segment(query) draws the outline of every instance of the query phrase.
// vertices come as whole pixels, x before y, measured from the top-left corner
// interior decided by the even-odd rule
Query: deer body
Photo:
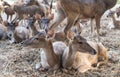
[[[56,23],[53,23],[50,29],[52,29],[56,27],[59,23],[61,23],[62,20],[66,18],[64,17],[67,17],[68,22],[64,31],[65,33],[66,34],[69,29],[70,31],[70,29],[75,22],[76,21],[80,19],[88,18],[95,19],[96,23],[97,31],[98,35],[98,39],[99,37],[100,21],[101,17],[104,13],[105,11],[111,8],[116,4],[117,0],[73,0],[75,1],[67,0],[59,0],[58,3],[58,12],[59,18],[54,22]],[[71,6],[72,4],[72,8]]]
[[[107,52],[107,50],[102,44],[98,43],[89,42],[90,45],[95,49],[96,49],[97,53],[96,55],[92,55],[87,53],[77,52],[75,55],[74,63],[73,64],[73,68],[78,70],[78,71],[83,73],[84,72],[85,72],[90,69],[93,69],[92,65],[94,64],[98,64],[97,67],[99,66],[98,58],[100,57],[104,58],[104,59],[103,63],[107,63],[108,59]],[[101,61],[100,63],[102,63]]]
[[[62,58],[62,56],[67,57],[65,56],[67,55],[64,56],[64,53],[68,53],[64,50],[68,47],[62,42],[56,42],[52,44],[52,40],[51,36],[52,37],[55,35],[51,35],[50,37],[46,38],[46,34],[42,32],[40,32],[40,33],[31,38],[26,40],[23,42],[23,46],[28,46],[34,48],[43,48],[44,50],[45,57],[44,55],[42,56],[41,57],[42,61],[45,61],[41,63],[45,64],[43,63],[48,63],[48,66],[47,65],[43,66],[45,65],[42,66],[45,67],[45,66],[47,67],[54,69],[58,69],[62,64],[63,67],[65,63],[67,63],[71,66],[74,60],[74,57],[73,56],[71,57],[70,58],[69,60],[64,58]],[[90,51],[89,53],[94,55],[95,53],[96,55],[96,51],[88,44],[87,43],[85,39],[81,37],[79,37],[77,38],[76,36],[76,41],[74,41],[78,43],[75,45],[75,49],[78,50],[80,49],[82,52],[87,52],[89,49]],[[83,42],[81,41],[84,40],[83,43],[85,44],[79,44],[79,41]],[[71,56],[71,54],[69,55],[70,54],[66,54],[69,56]],[[69,51],[73,53],[75,52]],[[48,33],[47,37],[49,35]],[[47,60],[42,60],[45,59]]]
[[[26,28],[21,26],[17,26],[19,27],[16,27],[14,33],[14,37],[16,42],[22,42],[24,40],[28,39],[30,37],[29,30]]]
[[[14,9],[17,14],[18,14],[18,18],[21,19],[23,18],[23,14],[29,15],[32,16],[36,14],[37,13],[38,13],[43,17],[44,16],[43,9],[42,8],[35,5],[27,6],[26,7],[23,3],[23,5],[14,5]]]

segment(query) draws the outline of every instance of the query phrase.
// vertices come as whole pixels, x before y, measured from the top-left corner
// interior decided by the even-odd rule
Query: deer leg
[[[78,68],[79,73],[80,72],[83,73],[89,70],[90,68],[91,70],[91,66],[90,66],[86,64],[82,65]]]
[[[99,62],[97,63],[97,67],[98,67],[103,64],[107,64],[109,62],[105,61],[102,61],[104,62]]]
[[[61,17],[56,20],[55,21],[51,26],[50,29],[53,29],[59,25],[65,18],[63,17]]]
[[[10,15],[10,22],[12,19],[12,15]]]
[[[89,20],[92,22],[90,22],[91,24],[91,34],[93,34],[94,30],[94,19]]]
[[[7,15],[7,22],[9,18],[9,15]]]
[[[57,17],[54,18],[56,18],[54,22],[50,27],[50,29],[53,29],[59,25],[66,17],[65,13],[64,12],[61,8],[58,8],[58,12],[57,15],[58,13]]]
[[[71,28],[75,23],[78,18],[78,16],[68,16],[68,20],[67,18],[68,21],[66,26],[64,30],[65,34],[67,34],[67,31],[71,29]]]
[[[0,16],[0,23],[3,21],[1,15]]]
[[[77,25],[78,34],[81,34],[82,30],[81,25],[80,27],[81,23],[80,25],[78,20]]]
[[[94,28],[94,19],[91,18],[90,22],[91,20],[90,25],[91,23],[91,32],[92,40],[93,38],[94,34],[93,36]]]
[[[97,63],[97,67],[98,67],[103,64],[107,64],[108,62],[108,57],[105,53],[104,55],[103,53],[104,59],[105,60]]]
[[[100,17],[96,17],[95,19],[96,21],[96,25],[97,31],[98,41],[100,41]]]

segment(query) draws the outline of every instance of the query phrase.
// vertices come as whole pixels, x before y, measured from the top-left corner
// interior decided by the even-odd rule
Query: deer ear
[[[67,39],[69,40],[73,40],[74,38],[74,33],[72,31],[68,31],[67,34]]]
[[[37,13],[35,15],[35,19],[38,20],[42,19],[41,18],[41,15]]]
[[[9,21],[5,21],[3,22],[4,26],[6,26],[7,27],[9,23],[7,22]]]
[[[50,14],[50,16],[48,18],[51,20],[55,19],[54,18],[54,14]]]
[[[23,19],[28,19],[29,16],[25,14],[23,14]]]
[[[47,39],[54,39],[55,35],[55,31],[53,30],[49,30],[47,34]]]
[[[19,23],[20,22],[14,22],[14,26],[17,27]]]

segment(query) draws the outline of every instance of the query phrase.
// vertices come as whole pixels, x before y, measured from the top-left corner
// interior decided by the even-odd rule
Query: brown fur
[[[41,16],[42,18],[44,15],[44,13],[42,8],[35,5],[27,6],[26,7],[23,3],[23,5],[14,5],[14,9],[17,14],[19,19],[22,19],[23,18],[23,14],[26,14],[31,16],[31,17],[37,13],[39,13]]]
[[[74,39],[73,41],[69,41],[70,43],[69,44],[69,48],[65,50],[65,52],[63,54],[63,61],[64,59],[63,63],[63,67],[68,68],[74,67],[73,68],[78,70],[79,72],[83,73],[90,69],[93,69],[92,65],[97,63],[97,68],[100,64],[104,63],[107,63],[108,61],[107,49],[100,43],[89,42],[91,41],[88,42],[90,46],[94,48],[97,52],[97,54],[93,55],[92,55],[88,53],[80,52],[83,50],[76,50],[77,46],[76,47],[76,43],[74,43]],[[104,58],[104,61],[102,62],[98,62],[98,58],[100,57]],[[71,36],[74,34],[69,33],[68,36],[70,35]],[[70,38],[68,38],[72,40],[74,38],[72,37]],[[71,62],[71,66],[70,64]]]
[[[59,68],[62,64],[63,66],[67,65],[64,63],[67,63],[71,66],[73,62],[74,59],[70,59],[69,61],[64,58],[62,58],[62,56],[67,57],[63,55],[65,54],[63,53],[66,53],[66,51],[64,51],[66,47],[66,45],[60,42],[57,43],[56,41],[56,44],[52,44],[52,38],[55,38],[53,37],[55,36],[50,34],[50,37],[45,37],[49,35],[47,34],[46,36],[45,32],[41,32],[35,36],[31,38],[26,40],[26,41],[23,42],[23,46],[28,46],[34,48],[43,48],[45,49],[44,52],[47,60],[43,60],[44,62],[46,61],[49,65],[50,67],[48,68],[54,68],[52,69],[57,68]],[[83,52],[86,52],[90,50],[91,52],[88,53],[94,54],[96,53],[94,49],[90,46],[88,45],[85,39],[80,36],[80,37],[77,38],[76,36],[74,39],[75,40],[74,43],[73,48],[77,49],[78,51],[79,49]],[[71,52],[71,53],[67,55],[71,56],[72,54],[73,53],[75,52]],[[82,44],[78,43],[80,42],[84,43]],[[68,37],[72,37],[70,36],[72,35],[68,36]]]
[[[67,31],[70,30],[70,29],[76,20],[87,18],[95,19],[96,23],[97,30],[98,36],[99,39],[100,22],[101,17],[104,13],[105,11],[111,8],[116,4],[117,0],[73,0],[75,1],[67,0],[59,0],[58,3],[58,10],[59,16],[58,20],[55,21],[50,29],[52,29],[56,27],[59,23],[61,23],[62,20],[66,17],[67,17],[68,22],[66,27],[64,31],[66,35],[67,33]],[[72,4],[72,8],[71,6]]]
[[[12,20],[12,16],[16,13],[15,12],[10,4],[8,4],[5,0],[3,3],[4,8],[4,12],[5,12],[7,16],[7,21],[10,16],[10,20]]]

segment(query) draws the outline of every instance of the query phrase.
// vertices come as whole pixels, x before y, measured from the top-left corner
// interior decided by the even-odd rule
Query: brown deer
[[[14,10],[17,14],[17,16],[15,20],[17,19],[21,20],[23,18],[23,14],[30,15],[31,17],[37,13],[38,13],[43,17],[45,15],[42,8],[35,5],[27,6],[26,7],[23,3],[22,5],[14,5]]]
[[[109,15],[108,13],[107,17],[111,17],[114,25],[115,30],[116,29],[120,29],[120,21],[118,20],[116,20],[115,15],[115,11],[111,11],[110,9]]]
[[[92,55],[88,53],[84,53],[84,52],[79,46],[79,49],[77,49],[78,45],[76,41],[75,37],[73,37],[73,32],[71,35],[71,31],[70,33],[67,33],[67,37],[69,38],[69,45],[67,49],[66,47],[66,49],[63,53],[62,57],[63,67],[66,68],[72,68],[76,69],[80,72],[83,73],[90,69],[93,69],[92,65],[97,63],[97,67],[101,64],[106,63],[108,62],[107,49],[100,43],[88,42],[89,45],[94,48],[97,52],[97,54],[93,55]],[[101,62],[98,62],[98,58],[100,57],[104,58],[105,61]],[[77,39],[79,38],[77,35]],[[79,43],[83,43],[81,42],[79,41]]]
[[[67,47],[66,44],[65,44],[62,42],[56,42],[52,43],[52,39],[54,38],[54,34],[49,36],[52,36],[50,37],[46,37],[50,34],[46,34],[46,33],[47,32],[43,31],[41,32],[35,36],[29,39],[25,40],[22,44],[24,47],[28,46],[26,47],[37,48],[42,48],[45,50],[43,51],[42,52],[41,59],[41,63],[46,63],[44,64],[40,64],[42,65],[41,67],[48,69],[53,68],[51,69],[56,69],[60,68],[63,64],[61,63],[64,63],[62,59],[63,53],[67,52],[63,50],[67,49],[65,48]],[[79,36],[75,37],[75,39],[77,46],[75,48],[79,50],[79,48],[82,52],[87,53],[87,52],[94,55],[95,54],[96,54],[95,48],[94,50],[90,45],[89,45],[85,39],[80,36],[78,37]],[[71,63],[73,62],[71,59]]]
[[[8,20],[10,16],[10,21],[11,21],[13,16],[15,13],[15,12],[12,7],[11,5],[6,2],[5,1],[3,5],[4,7],[4,11],[7,16],[7,20]]]
[[[117,0],[73,0],[75,1],[67,0],[59,0],[57,1],[58,5],[58,18],[52,25],[50,29],[53,29],[61,23],[61,21],[67,17],[68,22],[64,30],[65,34],[66,34],[69,29],[70,31],[70,29],[74,23],[80,19],[91,18],[92,23],[94,18],[95,19],[98,36],[99,41],[100,39],[99,40],[100,28],[100,21],[101,17],[104,13],[105,11],[111,8],[116,4]],[[92,28],[92,25],[91,26]]]

